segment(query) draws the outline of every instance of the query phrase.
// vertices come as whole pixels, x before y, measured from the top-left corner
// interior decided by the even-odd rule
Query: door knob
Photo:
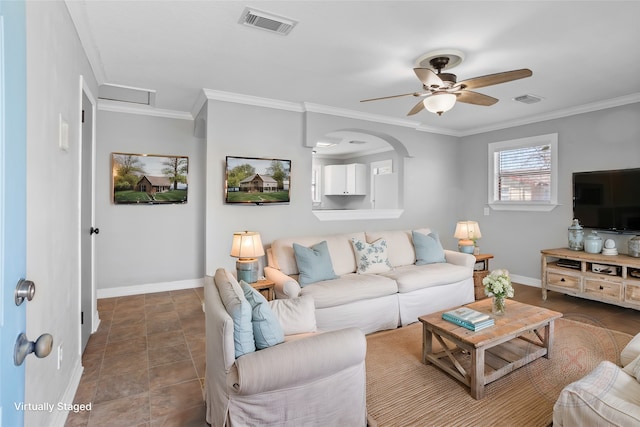
[[[99,228],[97,228],[91,227],[90,230],[90,235],[95,234],[99,234],[100,231]]]
[[[16,287],[14,294],[14,299],[17,306],[21,305],[25,298],[29,301],[32,300],[35,293],[35,285],[33,281],[28,280],[20,279]]]
[[[14,349],[14,363],[17,367],[21,365],[28,354],[33,353],[39,358],[47,357],[51,352],[53,345],[53,337],[49,334],[42,334],[35,342],[29,341],[25,333],[21,333],[17,338]]]

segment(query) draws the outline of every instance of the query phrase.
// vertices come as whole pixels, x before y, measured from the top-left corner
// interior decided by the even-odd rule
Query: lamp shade
[[[455,104],[457,98],[455,94],[448,93],[444,92],[437,92],[432,95],[424,99],[423,103],[426,109],[430,112],[435,113],[439,115],[452,109]]]
[[[479,238],[482,236],[480,230],[478,223],[475,221],[459,221],[456,226],[454,237],[459,239],[466,240],[474,240]]]
[[[259,232],[253,232],[245,231],[243,232],[236,232],[233,236],[232,246],[230,256],[243,259],[250,259],[259,257],[265,255]]]

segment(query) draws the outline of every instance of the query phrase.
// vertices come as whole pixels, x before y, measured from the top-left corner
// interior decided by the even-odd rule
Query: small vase
[[[506,299],[507,298],[503,297],[493,296],[492,312],[494,315],[501,316],[505,314],[506,304]]]

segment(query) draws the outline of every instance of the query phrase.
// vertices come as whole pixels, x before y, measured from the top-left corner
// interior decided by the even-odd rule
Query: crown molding
[[[458,136],[456,132],[438,128],[434,128],[422,125],[420,122],[403,119],[399,119],[381,115],[370,114],[352,110],[339,108],[306,102],[298,103],[279,100],[210,89],[203,89],[202,93],[206,99],[237,103],[296,112],[311,112],[387,124],[411,128],[419,131],[442,134],[453,136]],[[204,101],[200,94],[191,113],[200,110]]]
[[[110,100],[98,99],[98,110],[143,115],[184,120],[194,120],[194,116],[189,112],[161,109],[148,106]]]
[[[215,90],[209,89],[204,89],[199,95],[192,112],[194,118],[207,100],[215,100],[297,112],[311,112],[380,123],[410,128],[423,132],[446,135],[456,137],[464,137],[509,128],[581,114],[640,102],[640,92],[620,97],[533,116],[522,119],[503,122],[499,124],[482,127],[471,128],[464,131],[456,131],[428,126],[416,121],[395,118],[387,116],[372,114],[346,109],[306,102],[298,103]]]
[[[292,102],[241,94],[230,92],[208,89],[204,88],[203,92],[206,99],[250,105],[275,109],[297,112],[301,113],[305,111],[301,103]]]
[[[515,120],[489,126],[473,128],[460,133],[458,136],[469,136],[509,128],[540,122],[544,121],[551,120],[607,109],[626,105],[640,102],[640,93],[634,93],[624,96],[605,100],[570,108],[558,110],[548,113],[528,117],[524,119]]]

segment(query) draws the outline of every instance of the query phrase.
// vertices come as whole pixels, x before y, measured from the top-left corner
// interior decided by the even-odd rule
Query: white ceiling
[[[192,113],[203,88],[216,92],[264,98],[307,106],[314,105],[357,116],[383,118],[421,129],[456,135],[463,135],[640,101],[640,1],[441,1],[159,1],[67,0],[67,5],[99,82],[156,90],[156,108]],[[425,111],[409,117],[405,116],[417,99],[408,97],[365,103],[361,99],[421,91],[421,85],[412,70],[415,60],[426,52],[445,48],[463,51],[465,61],[450,71],[458,75],[458,80],[521,68],[532,69],[533,77],[476,90],[501,100],[492,107],[459,104],[440,117]],[[237,23],[246,6],[290,18],[299,22],[287,37]],[[543,102],[528,105],[511,100],[527,93],[544,98]]]

